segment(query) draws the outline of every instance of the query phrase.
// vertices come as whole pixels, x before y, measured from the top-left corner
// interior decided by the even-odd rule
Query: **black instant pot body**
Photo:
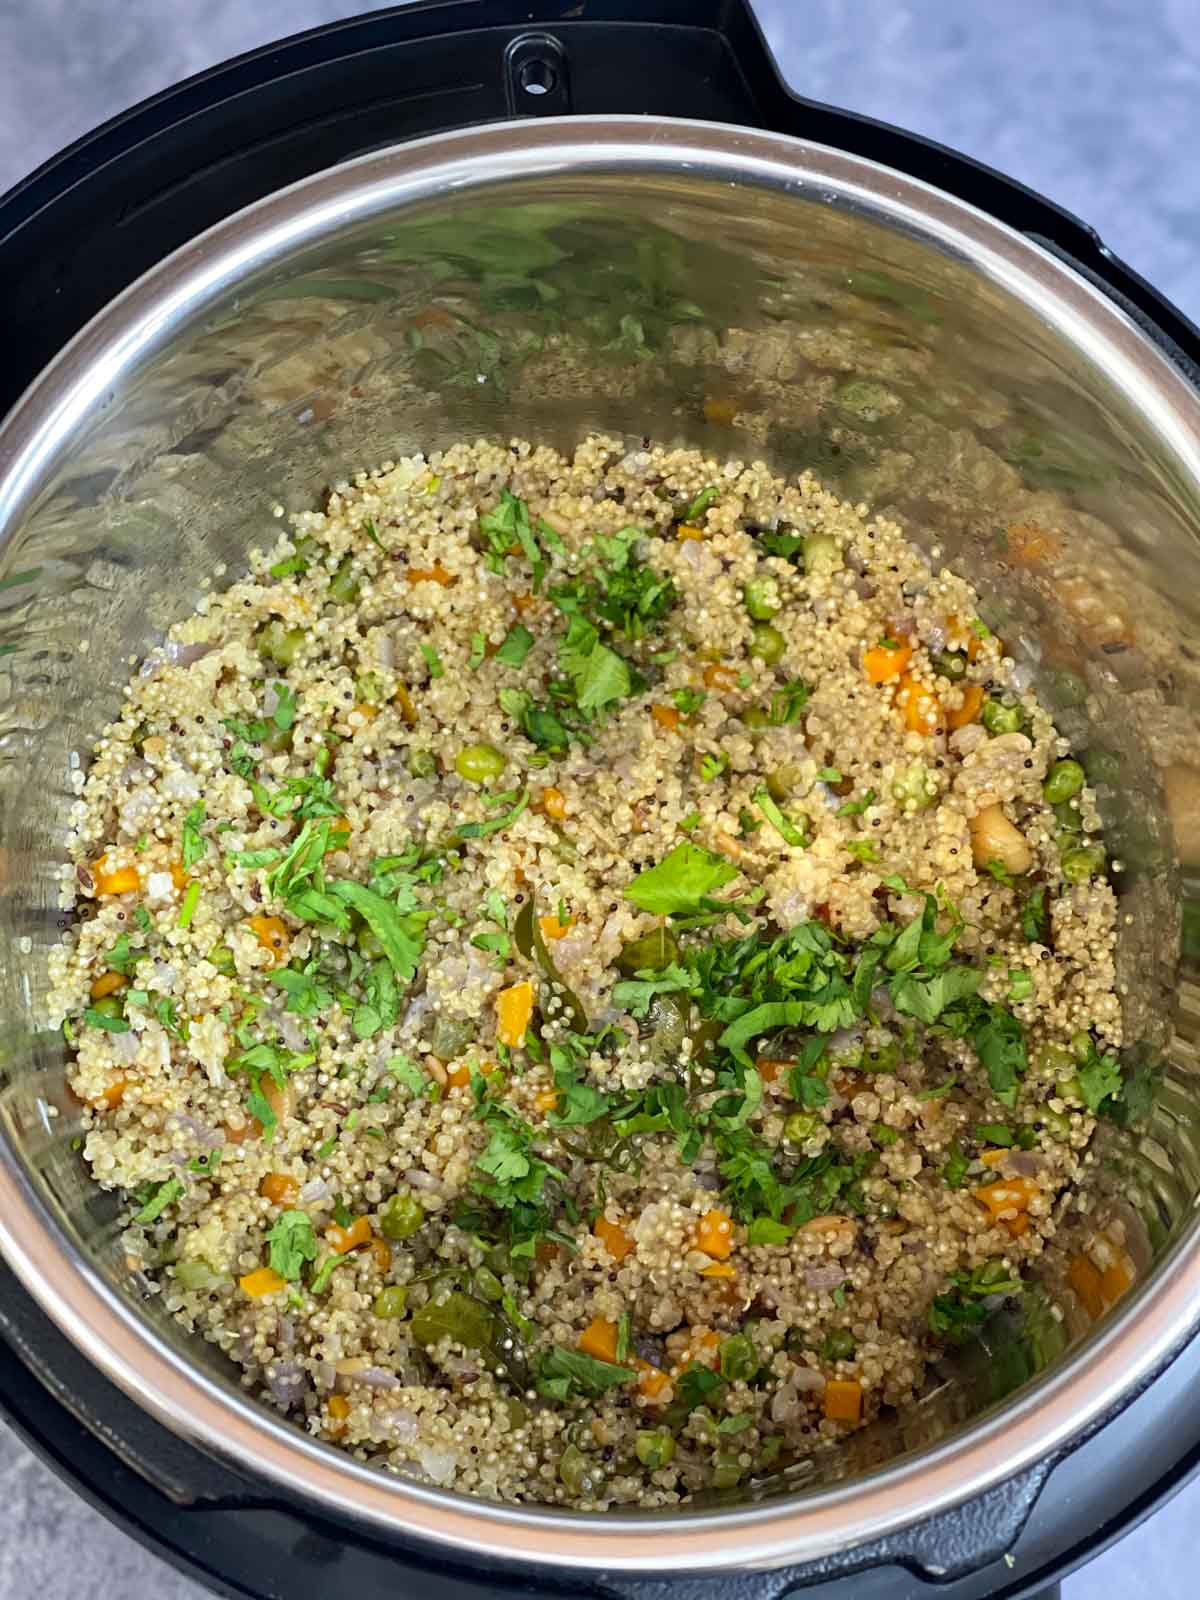
[[[0,201],[0,300],[6,311],[5,361],[0,364],[0,416],[95,313],[170,252],[242,207],[319,170],[407,138],[513,117],[613,113],[704,118],[799,136],[894,167],[965,200],[1057,254],[1121,305],[1190,376],[1200,362],[1200,333],[1075,219],[997,173],[894,128],[797,98],[784,87],[744,0],[439,0],[325,27],[216,69],[148,102],[77,143]],[[216,1462],[170,1433],[100,1375],[0,1268],[0,1403],[13,1427],[88,1500],[161,1555],[220,1592],[259,1600],[352,1594],[362,1600],[402,1593],[457,1600],[507,1593],[773,1598],[799,1589],[831,1600],[1034,1595],[1118,1537],[1200,1469],[1200,1349],[1186,1349],[1129,1405],[1045,1471],[1025,1475],[896,1539],[863,1545],[805,1568],[656,1580],[620,1574],[522,1571],[481,1555],[469,1564],[426,1545],[385,1543],[353,1522],[319,1518],[272,1486]]]

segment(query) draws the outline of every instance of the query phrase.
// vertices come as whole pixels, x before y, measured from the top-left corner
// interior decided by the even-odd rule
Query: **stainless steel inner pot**
[[[230,219],[169,259],[98,316],[25,396],[0,430],[0,740],[2,1005],[0,1243],[22,1281],[96,1365],[181,1436],[316,1503],[468,1551],[610,1570],[764,1566],[813,1558],[913,1524],[1049,1457],[1140,1387],[1200,1324],[1196,1054],[1200,997],[1178,955],[1189,868],[1200,865],[1200,396],[1125,313],[1045,250],[953,198],[878,165],[796,140],[700,122],[598,118],[497,125],[389,149],[316,176]],[[1119,1219],[1141,1271],[1139,1284],[1093,1327],[1069,1321],[1070,1349],[999,1403],[964,1377],[950,1379],[908,1416],[858,1435],[841,1455],[749,1502],[663,1515],[576,1515],[490,1505],[376,1471],[318,1443],[246,1398],[213,1348],[186,1340],[116,1248],[114,1202],[90,1184],[74,1146],[79,1113],[64,1085],[62,1040],[46,1007],[46,956],[61,927],[55,883],[87,747],[116,707],[135,658],[278,529],[271,508],[302,509],[353,468],[478,435],[571,444],[592,429],[816,471],[837,488],[895,515],[981,585],[992,619],[1080,747],[1101,746],[1109,758],[1101,794],[1123,868],[1121,964],[1132,1056],[1165,1075],[1146,1125],[1102,1132],[1091,1223]],[[1029,522],[1052,531],[1062,551],[1052,574],[1013,562],[1004,529]]]

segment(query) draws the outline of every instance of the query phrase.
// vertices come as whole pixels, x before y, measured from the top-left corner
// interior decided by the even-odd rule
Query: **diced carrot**
[[[794,1060],[765,1057],[759,1057],[756,1063],[758,1073],[764,1082],[775,1082],[781,1074],[792,1068],[795,1064]]]
[[[93,1100],[89,1102],[93,1109],[102,1110],[112,1110],[117,1108],[123,1100],[129,1081],[125,1075],[121,1074],[114,1077],[103,1091]]]
[[[379,716],[379,708],[367,702],[359,702],[352,707],[352,713],[357,715],[361,720],[369,724]]]
[[[633,1364],[639,1374],[638,1383],[639,1392],[646,1398],[654,1401],[671,1382],[670,1375],[642,1359],[636,1357]]]
[[[450,1088],[463,1088],[469,1085],[471,1076],[470,1069],[465,1062],[449,1069],[447,1073],[447,1080]]]
[[[611,1363],[616,1361],[618,1330],[617,1322],[598,1317],[593,1319],[580,1337],[577,1345],[580,1350],[596,1359]]]
[[[341,1255],[370,1242],[372,1235],[369,1219],[361,1215],[346,1228],[334,1223],[326,1230],[325,1239],[335,1253]]]
[[[281,1086],[268,1074],[264,1074],[260,1082],[260,1091],[280,1124],[293,1117],[295,1106],[295,1093],[290,1081]],[[262,1129],[256,1118],[255,1125],[256,1135],[261,1135]]]
[[[985,1165],[990,1167],[1000,1165],[1009,1153],[1006,1148],[989,1149],[981,1153],[979,1159]]]
[[[720,1279],[735,1279],[737,1275],[737,1270],[732,1263],[716,1261],[701,1269],[700,1275],[707,1278]]]
[[[261,1124],[257,1123],[256,1119],[249,1119],[237,1127],[228,1121],[222,1124],[227,1142],[236,1145],[241,1145],[261,1131]]]
[[[547,915],[539,918],[539,926],[544,940],[553,941],[560,939],[566,935],[574,924],[575,918],[568,916],[565,922],[560,920],[557,915]]]
[[[881,645],[873,646],[864,653],[863,665],[867,678],[876,685],[899,679],[907,670],[912,658],[912,649],[910,645],[902,642],[893,648]]]
[[[170,866],[170,871],[174,887],[180,891],[186,889],[190,880],[186,870],[181,861],[173,861]]]
[[[654,722],[665,731],[677,732],[681,721],[681,713],[674,707],[658,704],[652,704],[650,708],[650,715]]]
[[[249,925],[260,945],[274,955],[276,966],[287,960],[290,942],[286,925],[280,917],[261,913],[249,918]]]
[[[718,397],[707,397],[703,404],[703,413],[706,420],[713,423],[728,424],[732,422],[737,413],[736,403],[730,399]]]
[[[524,980],[500,991],[497,1000],[497,1036],[501,1043],[510,1048],[517,1048],[522,1044],[532,1015],[534,999],[534,990],[531,981]]]
[[[444,587],[452,586],[457,580],[456,575],[453,574],[440,563],[435,562],[433,566],[426,568],[409,568],[407,575],[407,581],[413,585],[423,582],[433,582]]]
[[[393,700],[405,722],[409,727],[417,725],[418,713],[410,692],[406,686],[402,684],[397,687]]]
[[[282,1206],[292,1206],[298,1197],[300,1186],[296,1179],[284,1173],[272,1172],[265,1175],[259,1186],[259,1194],[273,1203]]]
[[[936,695],[910,672],[906,672],[899,678],[896,703],[902,713],[905,727],[909,731],[930,735],[938,727],[941,711]]]
[[[689,1344],[678,1367],[672,1370],[682,1371],[688,1363],[694,1361],[712,1367],[717,1364],[721,1337],[714,1330],[708,1329],[702,1332],[693,1327],[689,1331]]]
[[[1131,1286],[1134,1280],[1132,1271],[1128,1262],[1123,1259],[1118,1259],[1105,1268],[1101,1275],[1101,1287],[1104,1298],[1108,1306],[1116,1302]]]
[[[605,1216],[601,1215],[596,1220],[593,1226],[593,1233],[601,1242],[612,1259],[619,1264],[636,1248],[632,1238],[620,1224],[609,1221]]]
[[[277,1291],[286,1286],[287,1280],[267,1265],[259,1268],[240,1278],[239,1286],[246,1295],[252,1298],[259,1298]]]
[[[829,1379],[826,1384],[824,1394],[824,1414],[827,1420],[852,1423],[861,1421],[863,1395],[862,1384],[856,1379]]]
[[[561,790],[554,786],[547,786],[541,790],[540,803],[541,808],[545,815],[555,821],[564,821],[567,815],[566,799]]]
[[[333,819],[330,830],[331,834],[341,833],[345,833],[349,834],[353,832],[353,828],[349,818],[344,815]]]
[[[98,896],[108,896],[134,892],[140,888],[140,873],[135,865],[113,868],[107,866],[107,856],[103,854],[92,865],[91,870],[95,891]]]
[[[1031,1220],[1027,1212],[1019,1212],[1014,1216],[1002,1219],[1001,1224],[1012,1237],[1017,1238],[1021,1237],[1028,1232],[1031,1225]]]
[[[1097,1319],[1102,1315],[1106,1307],[1101,1273],[1086,1256],[1080,1255],[1072,1260],[1068,1273],[1068,1281],[1091,1318]]]
[[[1057,557],[1061,552],[1061,544],[1051,533],[1035,524],[1011,524],[1006,531],[1007,554],[1006,559],[1013,564],[1022,567],[1033,567]]]
[[[707,1255],[722,1260],[728,1258],[732,1251],[732,1220],[726,1213],[714,1208],[705,1213],[698,1224],[695,1237],[696,1247]]]
[[[329,1399],[327,1408],[330,1416],[334,1421],[329,1431],[336,1436],[342,1436],[346,1430],[346,1422],[351,1410],[351,1403],[345,1395],[335,1394]]]
[[[964,686],[962,705],[945,713],[946,724],[953,731],[978,721],[984,697],[983,688],[975,683]]]
[[[537,604],[537,597],[531,592],[524,592],[512,595],[512,603],[519,616],[523,615]]]
[[[691,524],[680,524],[677,528],[677,540],[682,541],[701,541],[707,537],[706,530]]]
[[[975,1188],[974,1197],[990,1211],[994,1219],[999,1218],[1003,1213],[1027,1211],[1032,1200],[1040,1192],[1038,1184],[1031,1179],[1020,1177],[1003,1179]]]
[[[118,972],[108,971],[95,979],[90,986],[89,992],[92,999],[96,1000],[117,992],[126,986],[128,980]]]
[[[389,1271],[392,1264],[393,1252],[386,1240],[376,1237],[371,1240],[367,1252],[366,1252],[374,1265],[383,1273]]]
[[[703,682],[707,688],[723,690],[737,687],[738,674],[733,667],[720,663],[712,663],[705,667],[703,674]]]
[[[557,1089],[545,1089],[537,1092],[534,1098],[534,1105],[536,1110],[544,1114],[551,1112],[557,1107],[559,1096]]]

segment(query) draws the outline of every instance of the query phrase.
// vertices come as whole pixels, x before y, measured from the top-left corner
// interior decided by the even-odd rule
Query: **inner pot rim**
[[[586,1516],[477,1500],[384,1475],[321,1443],[214,1379],[159,1342],[147,1323],[74,1250],[5,1140],[0,1141],[0,1249],[35,1300],[103,1373],[176,1434],[330,1511],[459,1549],[545,1565],[632,1571],[749,1567],[810,1560],[902,1530],[1053,1456],[1145,1386],[1200,1326],[1200,1256],[1195,1219],[1149,1280],[1073,1357],[961,1434],[864,1478],[806,1492],[800,1500],[701,1513]],[[774,190],[845,208],[972,266],[1047,321],[1065,342],[1085,355],[1135,407],[1200,494],[1200,396],[1124,312],[1048,252],[960,200],[881,165],[791,137],[700,121],[606,116],[494,124],[386,149],[315,175],[240,212],[174,253],[96,316],[28,390],[0,428],[0,543],[8,539],[82,422],[102,407],[124,377],[236,284],[340,229],[413,203],[527,179],[572,174],[670,174]]]

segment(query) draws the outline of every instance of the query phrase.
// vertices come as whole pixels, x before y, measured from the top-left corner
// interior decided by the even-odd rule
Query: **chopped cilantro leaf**
[[[187,814],[183,825],[182,848],[182,863],[185,869],[190,869],[204,856],[208,848],[208,840],[199,832],[205,816],[205,806],[203,801],[197,801]]]
[[[639,873],[625,889],[624,895],[643,911],[660,915],[682,914],[703,910],[708,896],[738,876],[738,869],[723,859],[686,840],[674,847],[660,863]]]
[[[269,1260],[271,1268],[286,1280],[293,1281],[299,1278],[305,1262],[315,1260],[318,1247],[311,1220],[307,1213],[299,1210],[284,1210],[266,1235],[270,1247]]]
[[[184,1184],[179,1177],[170,1177],[157,1185],[136,1214],[134,1220],[139,1223],[149,1223],[158,1219],[169,1205],[181,1197],[184,1192]]]
[[[520,668],[534,643],[533,635],[522,624],[516,624],[509,631],[505,639],[497,651],[494,658],[497,663]]]

